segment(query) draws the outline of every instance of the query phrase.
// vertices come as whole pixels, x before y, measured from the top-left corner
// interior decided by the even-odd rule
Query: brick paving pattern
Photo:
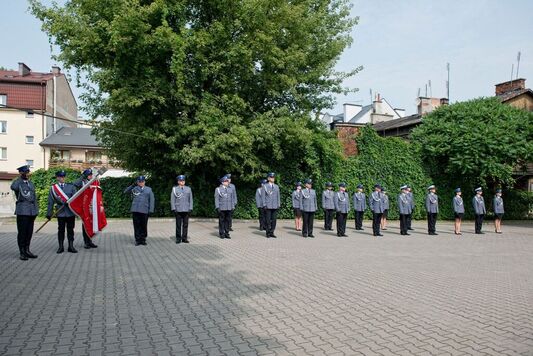
[[[55,223],[49,225],[33,239],[32,251],[40,256],[37,260],[18,261],[14,223],[0,224],[0,355],[385,355],[533,355],[533,223],[505,224],[503,236],[488,232],[480,237],[471,233],[474,225],[466,222],[464,236],[456,238],[451,223],[438,222],[438,237],[426,236],[424,222],[416,223],[413,236],[401,237],[394,221],[382,240],[372,237],[369,222],[365,221],[365,231],[356,233],[350,220],[347,238],[337,238],[335,232],[321,232],[321,222],[316,222],[316,239],[304,239],[293,230],[291,221],[279,222],[276,239],[266,239],[256,228],[256,222],[235,222],[231,240],[218,240],[215,221],[202,220],[192,222],[190,227],[191,245],[176,245],[172,240],[174,222],[167,219],[150,219],[148,246],[134,247],[130,220],[113,220],[102,236],[96,239],[97,249],[83,250],[79,220],[75,229],[78,254],[56,254]]]

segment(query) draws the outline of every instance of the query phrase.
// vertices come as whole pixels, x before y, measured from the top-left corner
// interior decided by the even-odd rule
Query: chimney
[[[418,97],[417,114],[424,115],[431,112],[439,107],[443,105],[448,105],[448,99],[446,98],[440,98],[422,97]]]
[[[525,79],[521,78],[505,82],[498,84],[495,85],[495,93],[497,96],[500,95],[513,91],[523,89],[525,89]]]
[[[19,65],[18,74],[21,76],[25,76],[29,74],[30,74],[31,70],[28,66],[21,62],[19,62],[18,65]]]
[[[54,75],[58,75],[61,74],[61,70],[60,67],[56,66],[52,66],[52,72]]]

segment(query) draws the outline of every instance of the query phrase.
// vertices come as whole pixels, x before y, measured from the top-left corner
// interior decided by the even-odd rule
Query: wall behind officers
[[[175,240],[176,244],[182,243],[189,243],[188,234],[188,226],[190,214],[193,209],[193,197],[191,188],[185,185],[186,175],[179,175],[176,177],[177,183],[172,189],[170,198],[171,204],[171,210],[175,216],[176,227]]]
[[[350,209],[350,199],[348,194],[346,191],[346,183],[339,183],[339,190],[334,193],[334,205],[336,213],[337,231],[337,237],[346,237],[346,225],[348,213]]]
[[[313,231],[313,225],[315,212],[317,211],[317,200],[316,193],[314,189],[312,189],[312,180],[308,178],[305,182],[305,189],[302,189],[302,209],[303,219],[302,236],[305,238],[309,237],[314,238]]]
[[[17,241],[19,249],[19,259],[25,261],[31,258],[35,258],[39,257],[30,251],[30,245],[33,232],[35,219],[39,212],[35,186],[30,180],[30,167],[26,165],[17,168],[20,175],[10,186],[11,190],[15,193],[16,203],[15,211],[17,227]]]
[[[324,230],[333,231],[332,225],[335,211],[334,199],[335,193],[333,190],[333,184],[330,182],[326,182],[326,189],[322,193],[322,207],[324,211]]]
[[[65,240],[65,227],[67,230],[68,252],[75,253],[79,252],[74,247],[74,226],[76,222],[76,217],[68,205],[66,201],[76,193],[76,187],[70,183],[65,183],[65,176],[68,174],[64,171],[58,171],[56,174],[57,183],[52,185],[48,194],[48,209],[46,212],[46,218],[50,220],[54,211],[54,205],[55,207],[55,214],[57,218],[57,240],[59,244],[57,251],[57,253],[63,253],[65,250],[63,244]]]
[[[84,185],[88,184],[91,179],[93,178],[93,174],[92,169],[85,169],[82,173],[81,177],[72,183],[75,186],[76,190],[80,190]],[[82,232],[84,243],[84,248],[87,249],[93,248],[97,248],[98,246],[92,242],[91,238],[88,235],[85,230],[84,224],[83,223],[81,224],[82,228]]]
[[[268,174],[268,182],[263,185],[262,195],[263,201],[263,206],[265,210],[266,234],[266,238],[276,238],[276,235],[274,233],[276,227],[277,217],[277,212],[281,205],[280,194],[279,186],[275,182],[275,173],[272,172]]]
[[[218,214],[219,220],[219,239],[230,239],[230,225],[231,213],[235,206],[234,202],[234,198],[232,190],[229,186],[229,181],[228,177],[224,176],[220,179],[220,186],[216,188],[214,194],[215,208]]]
[[[124,190],[124,194],[131,194],[132,203],[130,210],[132,217],[134,229],[135,246],[143,245],[147,245],[146,239],[148,238],[147,229],[149,214],[154,212],[155,202],[155,198],[151,188],[145,185],[146,177],[141,175],[136,179],[136,183],[129,186]]]

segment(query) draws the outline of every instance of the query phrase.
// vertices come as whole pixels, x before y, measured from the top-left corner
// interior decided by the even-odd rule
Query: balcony
[[[96,167],[101,168],[99,167],[104,167],[108,169],[121,169],[118,163],[113,161],[103,160],[97,160],[99,161],[93,160],[89,161],[83,160],[78,160],[70,159],[72,160],[64,159],[52,158],[49,162],[49,168],[51,169],[60,167],[65,168],[69,168],[80,171],[84,170],[88,168]]]

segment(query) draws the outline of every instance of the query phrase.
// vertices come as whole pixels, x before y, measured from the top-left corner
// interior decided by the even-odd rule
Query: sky
[[[494,85],[511,79],[511,66],[515,64],[515,78],[517,53],[521,52],[519,77],[526,78],[526,86],[533,88],[533,2],[529,0],[450,0],[446,1],[426,0],[353,0],[352,16],[359,16],[359,24],[352,30],[353,44],[344,51],[336,67],[340,71],[347,71],[362,65],[364,70],[346,81],[343,85],[360,90],[347,96],[337,95],[337,105],[328,112],[335,114],[342,112],[342,103],[352,103],[366,105],[370,103],[370,88],[374,94],[379,93],[394,107],[406,109],[408,115],[416,112],[415,100],[419,89],[425,96],[425,86],[431,79],[431,94],[435,97],[446,97],[446,63],[450,63],[450,98],[452,103],[494,94]],[[32,70],[46,72],[56,63],[51,59],[52,51],[47,36],[40,30],[40,22],[27,11],[27,2],[23,0],[0,0],[0,31],[3,35],[0,50],[0,66],[16,69],[19,61],[26,63]],[[75,95],[79,96],[81,92],[72,80],[71,85]]]

